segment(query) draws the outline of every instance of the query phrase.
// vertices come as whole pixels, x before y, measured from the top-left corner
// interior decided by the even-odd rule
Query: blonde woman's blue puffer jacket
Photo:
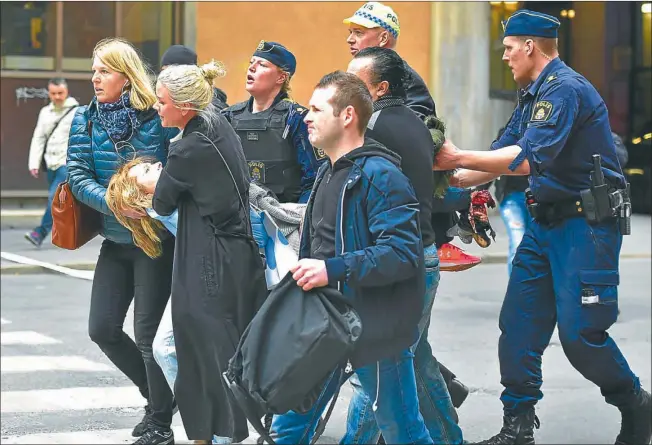
[[[132,236],[128,229],[121,225],[110,210],[105,199],[106,189],[112,176],[121,165],[136,157],[147,157],[154,161],[160,161],[165,165],[167,158],[170,139],[178,133],[177,128],[164,128],[156,111],[152,109],[137,112],[137,118],[141,124],[129,141],[135,149],[127,148],[118,151],[97,117],[97,106],[95,97],[88,106],[79,107],[74,116],[70,132],[67,159],[69,182],[73,195],[81,202],[102,213],[102,230],[100,234],[106,239],[121,244],[133,244]]]

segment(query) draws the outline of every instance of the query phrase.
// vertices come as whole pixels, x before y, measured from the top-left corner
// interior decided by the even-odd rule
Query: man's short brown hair
[[[528,40],[532,40],[538,45],[540,50],[546,55],[549,56],[558,50],[558,38],[546,38],[534,36],[518,36],[518,38],[524,42]]]
[[[352,105],[359,119],[358,128],[363,135],[373,111],[373,103],[372,98],[364,82],[354,74],[344,72],[338,70],[324,76],[318,83],[315,88],[318,89],[325,89],[330,87],[334,87],[335,91],[333,96],[330,101],[335,116],[338,116],[347,107]]]

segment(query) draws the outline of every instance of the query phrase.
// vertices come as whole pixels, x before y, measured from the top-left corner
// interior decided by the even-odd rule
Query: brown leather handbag
[[[98,235],[102,227],[101,214],[95,210],[78,201],[73,195],[67,180],[58,185],[54,196],[51,209],[53,221],[52,234],[52,243],[57,246],[64,249],[73,250],[80,248]]]

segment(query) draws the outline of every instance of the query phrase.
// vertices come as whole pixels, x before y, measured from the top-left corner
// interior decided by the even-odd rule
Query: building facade
[[[45,183],[30,177],[27,170],[27,153],[38,110],[48,101],[44,90],[48,78],[58,76],[68,78],[71,94],[85,104],[93,97],[90,82],[91,53],[96,41],[117,34],[135,43],[155,72],[161,55],[170,44],[182,43],[196,49],[201,63],[213,58],[225,62],[228,75],[216,82],[227,94],[229,105],[246,99],[245,80],[249,58],[260,40],[277,41],[287,46],[297,56],[297,71],[292,81],[292,97],[305,105],[314,86],[322,75],[333,70],[345,69],[351,57],[346,42],[348,31],[342,20],[352,14],[362,3],[342,2],[97,2],[2,2],[1,76],[2,89],[0,137],[2,196],[45,194]],[[446,121],[448,136],[463,148],[486,150],[510,115],[515,103],[515,86],[509,70],[502,61],[502,20],[521,7],[553,14],[561,19],[560,50],[562,59],[593,82],[609,106],[613,130],[630,140],[650,122],[650,38],[651,34],[649,3],[633,2],[388,2],[400,17],[401,31],[397,50],[426,81],[436,102],[438,115]]]

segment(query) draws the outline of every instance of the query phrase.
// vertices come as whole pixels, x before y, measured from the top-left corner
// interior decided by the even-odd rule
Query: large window
[[[120,35],[133,43],[151,68],[157,69],[161,55],[172,43],[182,43],[180,20],[183,2],[155,2],[151,1],[131,2],[98,1],[50,2],[4,2],[0,3],[1,13],[1,67],[3,76],[11,76],[13,71],[77,72],[90,73],[92,51],[97,42],[104,38]]]
[[[502,56],[504,51],[503,42],[503,31],[502,22],[514,13],[519,7],[518,2],[490,2],[491,9],[490,50],[490,96],[495,97],[504,98],[513,100],[515,97],[516,85],[513,79],[512,73],[506,63],[502,61]]]
[[[0,66],[2,70],[55,70],[56,40],[56,2],[0,2],[1,20],[1,61]]]
[[[116,16],[115,11],[117,3],[97,1],[99,2],[63,2],[63,48],[62,71],[90,71],[92,52],[97,42],[105,38],[116,35]]]
[[[572,64],[570,47],[572,42],[571,30],[575,12],[572,8],[572,1],[559,1],[555,2],[541,1],[505,2],[490,2],[491,8],[491,36],[490,59],[490,96],[514,100],[516,87],[511,71],[502,58],[504,48],[502,43],[504,30],[501,23],[519,9],[527,9],[551,15],[558,18],[561,23],[558,31],[559,51],[560,58],[570,65]]]
[[[635,52],[634,65],[632,72],[631,115],[631,124],[630,131],[634,139],[633,143],[640,143],[640,137],[652,131],[652,14],[652,2],[636,2],[631,5],[636,8],[634,12],[635,23],[633,36]]]
[[[173,2],[159,2],[146,1],[142,2],[125,2],[121,4],[121,35],[134,44],[140,51],[148,65],[155,70],[159,69],[160,59],[163,53],[173,42],[173,10],[174,6]]]

